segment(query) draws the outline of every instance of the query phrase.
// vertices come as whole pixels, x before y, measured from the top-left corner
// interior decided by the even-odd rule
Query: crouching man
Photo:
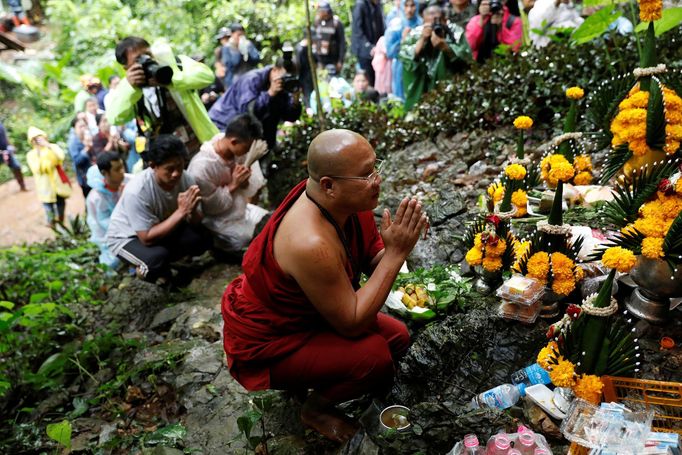
[[[264,209],[248,202],[266,183],[257,160],[267,151],[267,144],[262,139],[262,126],[256,118],[248,114],[235,116],[228,124],[224,134],[217,135],[210,141],[203,144],[198,154],[192,158],[187,171],[195,180],[200,188],[204,215],[203,223],[215,236],[215,247],[231,253],[238,253],[247,247],[253,236],[255,227],[268,212]]]
[[[242,264],[244,273],[228,286],[223,296],[224,344],[231,374],[248,390],[281,389],[306,392],[313,389],[301,410],[301,421],[332,440],[345,441],[353,435],[358,426],[334,406],[339,403],[370,393],[381,396],[391,389],[396,363],[409,347],[409,335],[404,323],[379,312],[404,261],[413,248],[426,224],[426,217],[416,199],[403,199],[393,220],[388,210],[384,211],[379,234],[372,211],[378,204],[381,179],[374,149],[362,136],[347,130],[332,130],[321,133],[311,142],[307,157],[309,178],[294,187],[247,250]],[[364,271],[370,278],[360,287],[360,276]]]
[[[137,267],[139,277],[151,282],[161,281],[160,285],[170,280],[170,263],[183,257],[200,255],[210,247],[211,239],[199,224],[202,218],[200,190],[190,175],[184,172],[188,152],[180,139],[172,135],[161,135],[152,141],[148,151],[149,168],[134,176],[127,186],[113,212],[107,234],[107,243],[113,254]]]

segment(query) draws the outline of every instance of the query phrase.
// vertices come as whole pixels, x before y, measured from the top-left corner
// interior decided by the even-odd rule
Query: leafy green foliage
[[[456,267],[451,265],[445,266],[438,265],[428,269],[420,268],[408,273],[400,273],[394,283],[393,289],[406,286],[408,284],[423,284],[429,287],[429,294],[435,299],[437,309],[444,310],[449,307],[454,303],[460,308],[464,308],[468,305],[466,298],[471,290],[471,285],[468,279],[463,278],[458,275],[458,271]]]
[[[649,90],[649,97],[647,109],[646,126],[646,142],[649,147],[656,149],[663,149],[666,139],[664,110],[662,90],[656,80],[652,80]]]
[[[675,269],[676,265],[682,262],[682,214],[681,212],[674,220],[667,233],[664,240],[663,250],[665,254],[665,258],[670,266],[671,270]]]
[[[269,391],[263,392],[256,392],[251,400],[252,408],[248,410],[237,419],[237,425],[241,435],[244,439],[248,449],[255,451],[262,445],[264,448],[264,453],[268,454],[267,443],[268,436],[265,426],[265,418],[267,413],[272,409],[273,401],[273,394]],[[253,429],[260,424],[261,435],[253,435]]]
[[[578,44],[584,44],[604,34],[612,23],[622,15],[621,11],[616,10],[614,6],[608,6],[587,17],[585,21],[577,28],[573,32],[571,36],[572,41]]]
[[[46,432],[49,437],[54,440],[67,449],[71,449],[71,437],[72,429],[71,424],[68,420],[64,420],[59,423],[51,424],[47,425]]]
[[[622,144],[610,151],[608,158],[603,167],[600,174],[599,183],[605,185],[614,177],[633,156],[632,152],[626,144]]]

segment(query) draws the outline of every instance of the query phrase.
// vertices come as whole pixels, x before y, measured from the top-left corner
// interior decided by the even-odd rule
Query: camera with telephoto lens
[[[290,93],[298,90],[302,87],[299,78],[296,73],[296,66],[293,59],[294,48],[290,42],[285,42],[282,47],[283,58],[282,56],[283,66],[286,71],[285,75],[281,77],[283,84],[283,90]]]
[[[162,66],[148,54],[141,54],[135,61],[142,66],[147,82],[148,83],[150,79],[154,79],[161,85],[167,85],[171,84],[173,75],[173,69],[169,66]]]
[[[446,32],[446,28],[445,24],[441,23],[441,19],[436,19],[432,26],[432,33],[441,38],[445,38]]]
[[[499,12],[503,9],[503,3],[499,0],[490,0],[490,1],[489,5],[491,14],[495,14]]]

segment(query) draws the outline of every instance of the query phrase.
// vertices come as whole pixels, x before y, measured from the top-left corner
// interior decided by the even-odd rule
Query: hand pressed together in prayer
[[[415,198],[404,198],[401,202],[392,221],[388,208],[384,210],[381,226],[381,234],[385,247],[385,254],[393,254],[405,258],[412,250],[416,244],[423,229],[427,226],[428,220],[426,213],[422,212],[422,207],[420,202]]]
[[[178,195],[178,210],[183,214],[185,218],[190,218],[201,200],[200,191],[198,185],[193,185],[188,188],[188,190],[179,194]]]
[[[248,181],[251,175],[250,169],[242,165],[237,164],[232,171],[232,182],[228,186],[229,191],[233,192],[240,188],[244,187],[248,185]]]

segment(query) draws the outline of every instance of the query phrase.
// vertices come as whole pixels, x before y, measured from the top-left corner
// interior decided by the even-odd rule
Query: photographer
[[[441,7],[436,4],[430,4],[424,11],[424,24],[416,27],[410,31],[401,44],[399,58],[403,64],[403,85],[405,93],[405,110],[411,109],[423,93],[434,88],[438,81],[450,78],[453,74],[466,70],[471,60],[471,52],[465,38],[464,30],[456,24],[448,24]]]
[[[126,70],[126,76],[112,92],[108,99],[107,117],[113,125],[125,124],[133,118],[137,119],[138,135],[145,138],[145,143],[161,134],[173,134],[182,140],[191,156],[198,151],[201,143],[213,137],[218,131],[210,120],[197,91],[211,84],[214,80],[214,75],[209,67],[186,56],[175,56],[166,42],[157,42],[151,48],[148,42],[138,37],[126,37],[116,45],[116,59]],[[140,142],[135,144],[138,152],[142,152],[146,147]]]
[[[251,113],[262,123],[264,136],[270,151],[276,147],[276,134],[278,124],[283,121],[294,121],[298,119],[302,110],[300,98],[300,84],[297,77],[293,73],[293,65],[290,60],[279,58],[275,64],[248,72],[233,84],[215,103],[209,111],[210,118],[220,130],[224,130],[231,119],[240,114]]]
[[[499,0],[483,0],[479,6],[479,14],[471,18],[466,28],[466,36],[473,53],[474,59],[479,63],[483,63],[492,56],[495,49],[499,44],[511,46],[513,51],[517,51],[521,47],[523,31],[521,19],[511,13],[503,1]]]

